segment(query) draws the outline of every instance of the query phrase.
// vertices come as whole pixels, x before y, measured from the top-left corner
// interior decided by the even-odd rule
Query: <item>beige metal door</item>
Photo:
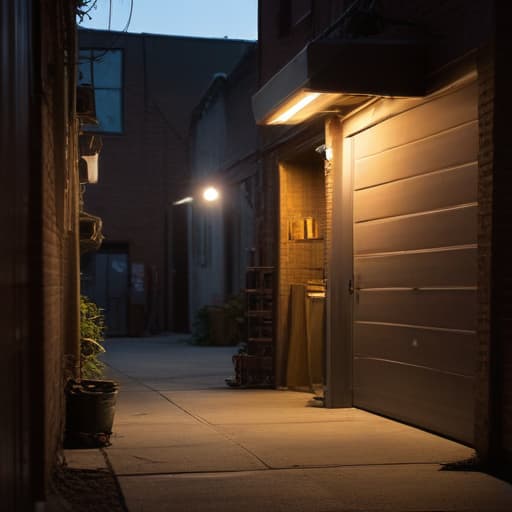
[[[353,136],[351,145],[354,188],[354,404],[471,444],[473,440],[473,386],[476,356],[477,153],[478,149],[477,96],[476,83],[426,102]]]

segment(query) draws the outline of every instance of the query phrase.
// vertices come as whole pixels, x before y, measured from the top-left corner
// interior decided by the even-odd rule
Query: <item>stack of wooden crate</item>
[[[235,368],[235,380],[227,383],[234,386],[251,387],[271,387],[274,383],[274,328],[273,324],[274,312],[273,289],[274,273],[274,267],[248,267],[246,274],[246,290],[247,347],[245,352],[233,356],[233,361]]]

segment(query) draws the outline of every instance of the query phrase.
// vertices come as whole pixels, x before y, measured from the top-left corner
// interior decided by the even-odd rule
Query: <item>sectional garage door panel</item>
[[[431,290],[427,289],[413,290],[403,290],[383,289],[381,290],[357,290],[356,295],[355,321],[367,321],[432,327],[463,330],[476,330],[476,290]]]
[[[469,444],[473,443],[473,379],[404,364],[397,362],[358,358],[354,359],[354,385],[357,390],[357,406],[437,432]]]
[[[478,209],[476,205],[460,206],[449,209],[432,212],[422,212],[415,215],[400,217],[395,217],[373,221],[358,223],[354,224],[354,250],[356,255],[415,250],[422,249],[433,249],[465,245],[474,245],[477,241],[477,219]]]
[[[468,443],[472,442],[473,416],[473,386],[476,356],[477,272],[477,176],[478,134],[476,88],[473,84],[441,97],[427,99],[425,103],[357,134],[352,139],[352,167],[354,187],[354,404],[420,426]]]
[[[409,142],[426,138],[443,131],[448,127],[455,127],[477,120],[477,114],[477,82],[473,83],[441,98],[434,99],[396,116],[393,121],[394,131],[390,131],[386,123],[382,123],[372,128],[371,132],[366,131],[359,134],[354,156],[357,160],[380,153],[391,148],[403,145]]]
[[[430,250],[423,252],[415,252],[370,256],[357,256],[356,261],[357,274],[356,279],[359,287],[363,289],[370,288],[397,287],[422,288],[427,287],[472,287],[476,285],[475,278],[477,271],[477,251],[476,246],[450,249]]]
[[[475,332],[423,328],[415,326],[400,325],[402,326],[359,322],[354,325],[355,335],[358,339],[357,350],[354,357],[361,358],[394,361],[400,361],[405,364],[430,368],[435,368],[439,371],[470,377],[474,374],[476,357],[476,336]],[[443,358],[439,358],[439,353],[443,353]]]
[[[410,214],[420,211],[426,211],[446,208],[456,204],[466,204],[476,202],[478,164],[474,162],[462,166],[398,181],[362,190],[356,191],[354,195],[354,218],[357,222]]]
[[[473,147],[472,142],[478,138],[478,124],[476,120],[467,124],[447,130],[418,141],[414,141],[403,146],[395,147],[378,154],[363,158],[355,163],[355,186],[356,190],[396,180],[462,165],[477,160],[478,148]]]

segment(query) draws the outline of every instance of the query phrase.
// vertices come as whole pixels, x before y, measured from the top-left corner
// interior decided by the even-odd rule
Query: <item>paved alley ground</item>
[[[417,511],[512,511],[512,485],[481,472],[441,471],[442,464],[470,458],[474,452],[469,448],[411,427],[356,409],[326,409],[310,405],[312,395],[292,391],[231,389],[223,381],[233,375],[231,359],[236,347],[204,347],[191,345],[187,336],[174,335],[148,338],[108,340],[105,360],[109,366],[109,376],[121,382],[111,447],[104,450],[119,482],[130,512],[263,512]],[[94,457],[94,453],[85,455],[81,452],[69,455],[76,461],[83,457]]]

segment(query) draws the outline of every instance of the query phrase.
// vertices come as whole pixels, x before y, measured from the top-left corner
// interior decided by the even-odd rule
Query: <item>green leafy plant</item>
[[[223,305],[217,306],[212,306],[208,305],[204,306],[197,311],[194,319],[192,333],[192,342],[199,345],[235,345],[241,342],[244,337],[245,327],[245,306],[243,293],[229,297]]]
[[[104,368],[104,364],[99,360],[98,356],[106,351],[103,346],[105,327],[105,318],[101,308],[100,308],[91,300],[88,297],[81,295],[80,300],[80,348],[81,370],[81,377],[85,379],[96,379],[102,376]]]

